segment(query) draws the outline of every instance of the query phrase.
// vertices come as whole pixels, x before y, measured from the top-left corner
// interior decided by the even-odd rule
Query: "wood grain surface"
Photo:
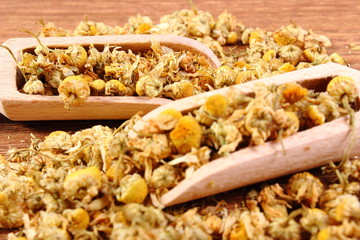
[[[247,1],[219,0],[199,1],[193,1],[199,9],[207,11],[216,16],[226,9],[239,18],[245,26],[260,27],[269,30],[274,30],[292,21],[306,29],[311,29],[318,33],[324,34],[331,39],[333,46],[328,48],[329,52],[337,52],[345,58],[352,68],[360,69],[360,50],[354,50],[348,46],[353,43],[360,45],[360,5],[358,0],[324,0],[320,1],[308,0],[255,0]],[[159,1],[137,0],[132,1],[128,0],[117,1],[105,0],[50,0],[46,1],[34,0],[30,1],[20,0],[0,0],[0,43],[15,37],[29,37],[18,29],[26,29],[36,33],[40,27],[39,22],[42,18],[46,22],[52,22],[60,27],[73,30],[80,21],[86,16],[93,21],[101,21],[109,25],[124,25],[128,18],[137,14],[146,15],[152,18],[157,23],[160,17],[180,9],[189,8],[189,2],[185,0],[163,0]],[[21,148],[28,146],[30,142],[30,132],[41,139],[53,130],[62,130],[72,132],[98,124],[116,127],[120,125],[121,121],[98,120],[94,121],[50,121],[16,122],[11,121],[0,115],[0,153],[6,154],[7,150],[14,147]],[[243,189],[221,195],[231,202],[242,197]],[[6,239],[7,230],[0,230],[0,239]]]

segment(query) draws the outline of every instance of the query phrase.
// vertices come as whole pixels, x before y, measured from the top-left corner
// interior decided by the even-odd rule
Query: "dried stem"
[[[10,54],[16,64],[19,69],[21,73],[24,78],[25,81],[27,81],[27,78],[24,72],[22,71],[20,63],[19,63],[14,54],[9,47],[8,47],[4,45],[0,44],[0,47],[6,49]]]

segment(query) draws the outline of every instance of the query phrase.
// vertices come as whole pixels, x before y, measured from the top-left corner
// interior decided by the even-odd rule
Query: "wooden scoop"
[[[1,73],[0,82],[0,112],[11,120],[69,120],[92,119],[126,119],[141,111],[145,113],[161,105],[172,101],[172,100],[161,98],[156,98],[150,99],[146,97],[131,96],[127,97],[119,96],[90,96],[83,105],[68,110],[64,109],[64,105],[59,96],[49,96],[31,95],[20,93],[19,90],[23,84],[21,76],[14,61],[5,49],[0,49],[0,69]],[[41,42],[45,45],[52,48],[63,48],[75,44],[79,44],[83,46],[109,44],[115,46],[121,46],[124,51],[130,49],[134,52],[150,49],[152,40],[159,42],[161,46],[165,46],[177,51],[186,50],[206,56],[209,60],[213,67],[220,67],[220,62],[211,50],[201,43],[195,40],[183,37],[170,35],[117,35],[115,36],[93,36],[41,38]],[[7,40],[4,44],[11,49],[17,59],[20,59],[23,51],[29,49],[34,49],[39,44],[35,38],[16,38]]]
[[[325,165],[331,161],[335,162],[341,160],[350,142],[350,130],[349,117],[343,117],[298,133],[284,139],[283,143],[286,154],[283,153],[281,143],[273,140],[262,145],[244,148],[229,155],[212,161],[196,170],[190,178],[186,179],[161,197],[160,201],[164,206],[168,206],[215,194],[258,182],[301,171]],[[360,89],[360,72],[344,66],[333,63],[329,63],[310,68],[283,74],[259,80],[190,97],[169,103],[154,110],[143,117],[145,121],[139,122],[133,128],[140,131],[145,125],[147,121],[166,109],[173,108],[183,112],[187,112],[198,108],[205,103],[206,98],[215,94],[228,95],[234,88],[246,94],[252,92],[253,85],[257,82],[279,85],[290,82],[296,82],[309,89],[324,90],[333,76],[345,76],[352,77],[356,82],[358,94]],[[360,154],[360,112],[355,112],[356,124],[355,142],[351,150],[351,156]],[[355,102],[358,106],[360,102],[358,98]]]

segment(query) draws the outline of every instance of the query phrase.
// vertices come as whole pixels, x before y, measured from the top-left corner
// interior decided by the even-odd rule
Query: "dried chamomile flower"
[[[324,187],[321,181],[317,178],[311,174],[307,172],[303,172],[294,175],[290,178],[287,187],[287,193],[298,202],[304,205],[309,207],[314,208],[319,200],[319,198],[324,191]]]
[[[140,34],[148,33],[150,30],[153,24],[152,19],[149,17],[140,15],[140,14],[135,15],[137,16],[129,17],[128,22],[125,27],[129,29],[129,31],[133,33]]]
[[[134,174],[125,176],[125,177],[121,179],[119,188],[115,190],[116,192],[116,199],[121,202],[126,203],[141,203],[144,201],[148,194],[148,188],[147,184],[143,178],[138,174]]]
[[[344,188],[343,184],[331,184],[328,189],[325,190],[319,198],[319,202],[318,204],[320,208],[326,211],[327,211],[331,208],[332,204],[332,201],[344,193]]]
[[[270,223],[268,231],[271,237],[275,239],[284,240],[300,240],[301,238],[301,225],[298,223],[293,219],[288,220],[287,218],[277,218],[279,219],[275,219],[271,222]]]
[[[173,63],[175,66],[170,68],[177,70],[173,72],[176,72],[181,69],[188,73],[194,73],[196,72],[196,68],[194,64],[194,59],[193,61],[194,56],[193,56],[189,53],[187,52],[183,54],[179,57],[179,62],[177,65],[177,61],[173,61]]]
[[[241,223],[234,224],[232,227],[231,231],[229,235],[229,240],[246,239],[248,239],[248,236],[245,227],[244,223],[240,222]]]
[[[250,210],[248,211],[257,211],[259,210],[258,203],[259,205],[258,198],[259,200],[259,195],[257,191],[254,189],[252,189],[246,194],[244,202],[246,207]]]
[[[85,80],[83,76],[79,75],[75,76],[71,76],[64,79],[60,84],[58,89],[59,91],[59,95],[62,100],[65,104],[65,108],[69,109],[73,106],[77,106],[85,102],[88,97],[90,94],[90,88],[87,81]]]
[[[210,236],[210,231],[206,226],[202,220],[201,216],[197,213],[198,209],[196,208],[192,208],[183,213],[177,220],[176,229],[180,229],[181,232],[183,232],[182,238],[187,239],[201,239],[208,240],[212,239],[211,234]]]
[[[197,117],[195,117],[198,122],[207,126],[209,126],[215,121],[220,118],[225,116],[228,112],[229,103],[226,97],[222,95],[218,94],[216,94],[207,98],[205,104],[202,105],[199,109],[199,110],[195,112],[196,116]]]
[[[306,112],[307,125],[311,127],[314,126],[320,125],[324,123],[325,123],[326,119],[324,114],[320,111],[319,106],[315,105],[310,105],[306,107],[306,109],[305,114]]]
[[[223,120],[219,120],[219,121],[213,123],[210,128],[213,136],[211,139],[212,139],[212,143],[214,144],[216,149],[218,150],[218,154],[224,154],[235,151],[235,150],[239,144],[243,139],[241,134],[235,125],[230,122],[227,122]]]
[[[347,114],[348,114],[350,109],[345,110],[347,109],[342,108],[336,100],[326,92],[321,92],[316,99],[321,103],[318,105],[318,110],[324,115],[327,122],[343,116]]]
[[[122,161],[113,161],[112,163],[107,169],[105,174],[107,178],[110,182],[119,183],[120,180],[127,175],[127,174],[131,169],[130,167],[126,166],[126,164]]]
[[[69,226],[68,228],[72,231],[80,230],[85,229],[87,228],[90,222],[90,217],[87,211],[82,208],[78,208],[76,209],[66,209],[63,213],[63,215],[67,218]]]
[[[111,222],[113,226],[110,232],[111,239],[136,239],[140,238],[145,239],[150,239],[155,237],[159,239],[180,239],[181,235],[180,233],[181,229],[175,229],[174,225],[176,222],[176,218],[174,219],[172,215],[168,215],[163,212],[159,209],[149,206],[148,207],[141,204],[131,203],[123,206],[118,210],[112,218]]]
[[[300,85],[296,83],[287,83],[282,85],[278,88],[278,89],[281,95],[280,94],[281,98],[280,101],[287,102],[285,103],[293,104],[299,101],[300,101],[306,97],[308,93],[308,90]]]
[[[84,47],[83,47],[79,45],[72,45],[68,47],[68,48],[65,52],[69,57],[70,61],[69,65],[70,64],[78,68],[78,69],[82,68],[85,64],[87,59],[87,52]]]
[[[189,21],[187,25],[187,29],[190,35],[196,37],[200,37],[209,36],[213,27],[215,24],[215,22],[211,14],[207,12],[204,12],[200,11],[193,17],[189,18]]]
[[[235,43],[237,39],[237,37],[243,29],[243,25],[238,20],[235,16],[227,11],[223,11],[217,18],[216,22],[212,31],[212,36],[220,45],[231,44]]]
[[[234,68],[238,68],[246,70],[251,69],[249,70],[253,69],[252,65],[249,64],[243,61],[236,61],[233,65]]]
[[[165,134],[152,134],[151,137],[132,139],[127,142],[128,146],[140,150],[140,151],[134,153],[133,160],[139,164],[143,165],[152,161],[156,162],[162,159],[169,157],[172,153],[170,142],[168,138]]]
[[[311,63],[307,62],[304,62],[303,61],[299,62],[296,66],[297,71],[298,70],[312,67],[313,65]]]
[[[354,195],[348,194],[344,194],[337,197],[328,204],[328,207],[330,207],[329,213],[329,217],[334,220],[338,222],[342,222],[346,219],[352,219],[358,221],[360,220],[360,202],[358,198]]]
[[[185,166],[186,168],[185,172],[181,171],[181,174],[186,178],[187,178],[191,177],[195,170],[199,168],[210,161],[210,156],[211,150],[206,146],[205,146],[198,149],[194,148],[192,148],[191,152],[188,153],[180,157],[178,157],[168,162],[168,164],[173,166],[178,165]]]
[[[227,66],[221,66],[221,67],[217,69],[215,74],[214,83],[215,88],[219,88],[229,86],[234,84],[236,80],[236,75],[235,71],[231,68]]]
[[[281,47],[279,50],[279,57],[283,59],[284,61],[289,63],[296,66],[301,59],[302,55],[302,50],[298,47],[294,45],[288,45]]]
[[[175,186],[177,180],[179,176],[175,168],[172,166],[168,164],[164,164],[155,169],[154,170],[151,176],[150,182],[152,186],[156,188],[161,190],[163,189],[167,189]]]
[[[135,91],[138,96],[144,96],[146,95],[145,90],[145,86],[147,81],[150,77],[146,75],[141,77],[137,80],[135,87]]]
[[[13,204],[19,199],[13,198],[14,194],[9,195],[5,192],[1,191],[3,192],[0,192],[0,228],[8,229],[17,228],[21,227],[23,224],[22,215],[23,217],[24,212],[23,208],[17,204]]]
[[[348,77],[341,76],[337,76],[332,79],[329,83],[327,87],[327,92],[338,101],[342,102],[343,98],[347,98],[348,103],[349,102],[354,102],[354,101],[357,96],[357,89],[355,83],[355,82],[352,78]]]
[[[146,96],[150,98],[159,97],[163,94],[164,80],[165,79],[160,78],[160,76],[163,72],[164,68],[163,64],[159,64],[147,75],[142,76],[137,82],[136,85],[136,93],[140,96]]]
[[[229,32],[229,33],[226,40],[227,44],[236,44],[238,40],[238,34],[236,32],[233,31]]]
[[[259,194],[259,201],[262,208],[267,219],[271,221],[275,219],[282,219],[287,217],[288,213],[287,209],[289,205],[287,201],[289,198],[283,191],[279,184],[275,184],[266,187],[261,190]]]
[[[62,131],[55,131],[46,136],[45,139],[42,144],[42,148],[47,149],[54,152],[63,151],[69,150],[73,145],[73,144],[71,140],[71,136],[69,133]]]
[[[31,211],[28,212],[35,212],[41,210],[45,210],[49,212],[53,212],[59,210],[61,202],[61,200],[57,201],[52,194],[46,193],[34,193],[27,197],[26,204],[27,208]],[[45,189],[59,191],[60,189],[61,188],[55,189],[53,189],[50,185],[50,189],[47,185]]]
[[[105,95],[126,95],[126,88],[119,80],[113,79],[105,83]]]
[[[225,116],[228,110],[228,108],[229,104],[227,99],[225,96],[216,94],[217,95],[213,95],[207,98],[205,103],[203,106],[204,111],[211,116],[216,118],[220,118]]]
[[[125,143],[124,136],[121,134],[117,134],[119,135],[115,135],[103,136],[95,142],[95,144],[91,146],[92,155],[89,164],[97,166],[102,166],[103,171],[106,171],[111,164],[113,160],[118,160],[126,147],[125,148]]]
[[[290,23],[289,25],[285,26],[283,26],[278,30],[273,33],[273,36],[276,43],[281,46],[283,45],[294,44],[302,48],[304,47],[305,38],[309,33],[310,32],[304,29],[300,26],[295,24],[296,23]]]
[[[43,239],[51,239],[68,240],[72,239],[66,228],[66,219],[63,215],[53,212],[49,212],[41,211],[37,213],[37,216],[30,219],[28,214],[24,214],[24,222],[25,227],[24,232],[28,240]]]
[[[317,34],[309,30],[309,35],[308,33],[305,37],[305,43],[304,48],[319,47],[330,47],[332,44],[329,38],[324,35]]]
[[[61,28],[55,26],[55,24],[50,22],[46,23],[42,20],[40,20],[39,23],[41,24],[41,28],[38,34],[39,37],[63,37],[68,36],[72,33],[71,32],[70,30],[65,30]]]
[[[36,76],[32,75],[29,79],[25,84],[23,87],[23,91],[27,94],[39,94],[44,95],[45,93],[45,88],[43,82],[39,80]]]
[[[257,79],[256,73],[252,70],[244,70],[246,71],[241,71],[237,73],[236,77],[235,84],[239,84],[243,83]]]
[[[104,71],[102,68],[107,65],[110,65],[111,61],[111,56],[112,56],[109,45],[105,45],[103,50],[101,53],[92,43],[89,47],[88,52],[88,57],[85,66],[85,68],[96,74],[100,74]]]
[[[214,85],[214,78],[211,71],[198,70],[194,75],[194,79],[193,77],[191,81],[192,81],[194,85],[201,89],[201,90],[206,91],[213,89]]]
[[[41,179],[40,178],[39,183],[40,185],[45,187],[49,192],[53,192],[54,193],[63,191],[62,188],[63,188],[62,184],[67,173],[66,169],[65,169],[61,167],[59,168],[49,168],[43,169],[44,172]],[[56,199],[48,193],[43,193],[39,195],[45,195],[44,199],[48,197],[49,201],[46,201],[50,204],[44,204],[47,205],[58,205],[58,203],[56,203]],[[60,202],[62,201],[58,199],[59,203]],[[49,206],[47,207],[51,207],[53,206]]]
[[[149,34],[150,32],[153,27],[151,24],[152,23],[147,23],[145,22],[141,24],[136,28],[135,33],[138,34]]]
[[[250,33],[254,31],[254,28],[250,27],[246,27],[243,31],[241,35],[240,39],[243,44],[249,44],[249,41]]]
[[[164,159],[170,156],[172,153],[170,142],[167,136],[163,134],[154,134],[152,137],[150,142],[146,148],[144,148],[144,154],[148,155],[148,157],[155,159]]]
[[[307,48],[304,50],[303,51],[303,55],[306,60],[311,63],[315,65],[329,62],[331,61],[329,57],[326,53],[323,53],[323,49],[320,49],[316,47],[312,48]]]
[[[66,197],[70,199],[81,199],[85,202],[89,202],[93,197],[97,195],[102,184],[101,175],[99,168],[92,166],[69,173],[64,180],[63,185]]]
[[[73,35],[78,36],[86,36],[105,35],[112,35],[115,33],[114,32],[113,28],[100,22],[96,22],[90,21],[86,18],[78,24],[73,33]]]
[[[204,224],[205,224],[207,228],[211,230],[213,234],[220,234],[221,229],[222,225],[222,218],[216,215],[211,215],[209,216],[205,216]]]
[[[182,116],[178,121],[175,127],[170,133],[170,138],[176,149],[179,153],[184,154],[190,152],[192,148],[199,148],[202,136],[202,131],[201,127],[197,121],[191,116]]]
[[[295,66],[287,62],[285,63],[278,68],[278,71],[281,72],[290,72],[296,70]]]
[[[38,64],[36,60],[36,56],[30,53],[26,52],[24,53],[23,53],[21,61],[19,62],[20,68],[25,74],[27,74],[36,75],[38,72],[37,66]]]
[[[181,112],[175,109],[170,108],[163,111],[156,117],[154,122],[160,130],[170,130],[174,128],[179,119],[183,116]]]
[[[305,230],[313,235],[317,234],[320,230],[324,229],[328,224],[329,222],[329,218],[326,212],[318,208],[306,208],[300,220],[301,225]]]
[[[283,28],[273,33],[274,41],[280,46],[284,46],[294,44],[297,40],[297,39],[287,28]]]
[[[260,44],[264,42],[267,37],[265,31],[264,31],[260,29],[256,29],[250,33],[249,38],[249,47],[252,48],[253,48]]]
[[[180,82],[176,82],[172,84],[170,84],[164,87],[164,95],[169,97],[173,99],[179,99],[195,95],[197,91],[196,90],[193,84],[188,80],[181,80]]]
[[[358,182],[360,179],[360,160],[359,158],[356,158],[352,159],[350,166],[348,168],[349,173],[350,177],[351,177],[357,180]]]
[[[339,225],[330,225],[323,229],[316,235],[316,239],[319,240],[329,240],[334,239],[338,240],[343,239],[359,239],[360,235],[360,228],[358,223],[351,221],[344,221]]]
[[[91,95],[98,96],[104,95],[105,93],[105,86],[106,84],[104,80],[100,79],[98,79],[94,80],[94,81],[90,83]]]
[[[300,124],[299,120],[296,114],[292,112],[288,111],[284,111],[283,109],[278,109],[275,113],[274,119],[277,125],[278,125],[279,131],[277,138],[281,138],[281,139],[289,136],[298,132]]]
[[[258,211],[245,211],[240,214],[239,221],[240,228],[239,235],[240,238],[234,238],[234,232],[231,233],[230,238],[231,239],[260,239],[266,235],[265,229],[269,226],[269,222],[265,217],[265,216],[262,212]],[[241,238],[242,232],[243,231],[244,231],[242,238]],[[242,228],[245,230],[241,230]]]
[[[146,128],[139,130],[140,135],[141,134],[145,134],[164,133],[164,131],[172,130],[175,126],[179,119],[183,116],[181,112],[175,109],[171,108],[169,108],[160,113],[160,114],[152,119],[149,120],[147,125]]]
[[[347,65],[347,63],[344,58],[337,53],[333,53],[329,56],[331,61],[335,63],[337,63],[343,65]]]
[[[273,109],[265,104],[263,100],[259,99],[254,99],[252,103],[250,103],[246,110],[247,114],[245,115],[244,124],[244,128],[246,132],[242,132],[243,135],[247,135],[251,136],[251,144],[258,145],[264,144],[267,139],[271,136],[274,129],[274,123],[273,125],[275,111]]]
[[[263,54],[262,59],[266,62],[270,62],[274,59],[276,58],[277,54],[275,50],[273,49],[271,49],[267,51]]]

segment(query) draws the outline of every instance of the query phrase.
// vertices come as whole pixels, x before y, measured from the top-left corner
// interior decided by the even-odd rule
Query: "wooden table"
[[[360,44],[360,5],[358,0],[347,0],[343,1],[333,0],[316,1],[312,0],[266,0],[236,1],[224,0],[198,1],[194,0],[197,7],[201,10],[207,11],[216,16],[226,9],[240,19],[245,26],[260,27],[272,31],[292,21],[306,29],[311,29],[318,33],[324,34],[332,40],[333,45],[328,52],[337,52],[347,60],[351,67],[360,70],[360,51],[349,48],[350,43]],[[26,29],[36,33],[40,27],[38,23],[41,18],[46,22],[53,22],[60,27],[73,30],[79,22],[87,15],[89,20],[100,21],[110,25],[124,25],[129,17],[139,14],[151,17],[157,23],[160,17],[180,9],[189,8],[189,1],[169,0],[156,0],[152,1],[138,0],[124,0],[120,1],[102,0],[52,0],[46,1],[34,0],[30,1],[20,0],[1,0],[0,9],[0,43],[10,38],[17,37],[29,37],[25,33],[19,32],[19,29]],[[27,122],[13,122],[0,115],[0,154],[6,154],[7,150],[14,147],[20,148],[29,146],[30,140],[30,132],[41,139],[54,130],[75,131],[98,124],[114,127],[118,126],[122,121],[49,121]],[[235,199],[241,195],[242,189],[234,191],[228,196]],[[0,239],[6,239],[6,231],[0,232]]]

